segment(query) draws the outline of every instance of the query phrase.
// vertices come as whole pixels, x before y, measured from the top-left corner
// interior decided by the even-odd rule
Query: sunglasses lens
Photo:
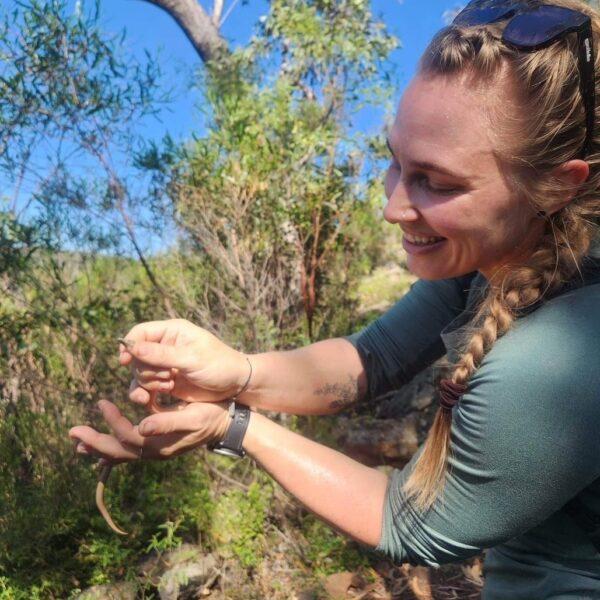
[[[467,5],[454,19],[453,24],[461,26],[473,26],[491,23],[495,22],[512,15],[521,4],[521,2],[508,2],[505,0],[475,0]]]
[[[590,18],[586,15],[560,6],[539,6],[534,11],[522,13],[513,18],[506,27],[503,36],[504,41],[519,48],[534,48],[551,42],[568,31],[577,29]]]

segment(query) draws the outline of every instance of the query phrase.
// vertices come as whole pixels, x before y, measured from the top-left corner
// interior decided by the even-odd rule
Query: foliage
[[[265,522],[273,491],[272,486],[266,478],[262,477],[262,483],[254,482],[249,486],[247,492],[237,489],[228,490],[219,500],[215,507],[211,528],[212,535],[218,548],[223,555],[235,555],[244,567],[256,567],[260,561],[264,550],[264,540]]]
[[[349,121],[367,99],[383,101],[387,94],[376,73],[395,42],[372,17],[367,2],[346,1],[339,2],[272,2],[269,16],[249,46],[233,53],[207,72],[203,86],[207,115],[207,133],[186,147],[174,150],[166,161],[153,146],[138,160],[153,171],[170,199],[174,217],[182,234],[180,257],[185,268],[201,269],[203,278],[185,279],[188,306],[178,304],[179,309],[247,350],[298,346],[315,339],[339,335],[348,330],[356,304],[345,292],[367,273],[381,250],[383,242],[379,222],[380,185],[368,179],[368,141],[350,135]]]
[[[132,577],[137,559],[146,552],[162,553],[187,540],[236,559],[248,570],[259,566],[269,528],[276,527],[272,503],[275,488],[267,477],[252,469],[237,474],[249,490],[217,487],[214,474],[223,466],[197,454],[162,463],[131,465],[114,470],[106,496],[115,519],[131,536],[119,539],[108,530],[92,503],[96,476],[90,464],[75,457],[65,433],[77,422],[101,426],[95,404],[101,398],[113,399],[135,421],[143,416],[124,402],[130,376],[117,363],[116,339],[137,322],[178,315],[186,317],[220,334],[228,343],[252,351],[293,347],[318,339],[347,333],[358,325],[359,281],[379,263],[385,242],[379,223],[380,188],[376,166],[382,144],[352,132],[351,120],[366,102],[385,102],[386,84],[379,71],[394,42],[362,0],[273,0],[270,13],[251,42],[210,67],[201,77],[207,128],[182,147],[168,138],[159,143],[139,142],[134,133],[165,99],[156,57],[140,62],[126,52],[122,38],[105,34],[100,25],[99,5],[70,12],[67,0],[24,0],[10,10],[0,8],[0,179],[5,189],[0,217],[0,542],[0,599],[61,598],[88,585]],[[355,551],[324,526],[310,520],[303,524],[315,546],[306,563],[320,572],[361,563]]]
[[[308,558],[314,571],[317,576],[326,575],[338,572],[355,571],[362,567],[367,567],[369,563],[368,557],[359,548],[356,544],[345,539],[339,535],[329,527],[311,515],[307,515],[302,528],[304,536],[310,541],[308,552]]]

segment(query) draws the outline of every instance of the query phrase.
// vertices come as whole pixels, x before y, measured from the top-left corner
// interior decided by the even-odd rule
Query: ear
[[[590,173],[590,169],[589,165],[586,161],[579,159],[574,159],[564,163],[552,171],[553,176],[561,186],[567,191],[553,207],[547,212],[553,214],[566,206],[571,202],[581,186],[587,181]]]

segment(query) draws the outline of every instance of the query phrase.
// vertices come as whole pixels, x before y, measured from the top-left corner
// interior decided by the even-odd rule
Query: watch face
[[[238,458],[242,458],[245,454],[243,451],[239,452],[232,449],[226,448],[215,448],[214,447],[213,452],[223,455]]]

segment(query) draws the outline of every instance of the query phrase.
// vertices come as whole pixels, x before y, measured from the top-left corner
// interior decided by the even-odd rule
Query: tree
[[[295,2],[271,2],[271,12],[248,49],[223,54],[207,63],[205,90],[209,119],[208,134],[166,161],[175,166],[171,173],[161,173],[168,179],[167,192],[172,201],[173,214],[184,236],[184,249],[194,248],[193,257],[203,256],[205,273],[214,273],[200,299],[194,294],[195,317],[250,349],[293,345],[346,331],[353,298],[343,294],[372,263],[379,249],[375,186],[369,182],[365,168],[371,148],[369,140],[357,141],[350,129],[350,120],[365,101],[384,101],[385,93],[379,85],[379,69],[395,42],[373,18],[367,1],[318,2],[299,0]],[[165,163],[154,148],[143,163],[149,166]],[[299,312],[304,312],[305,332],[298,330]],[[241,338],[231,330],[247,332]]]

